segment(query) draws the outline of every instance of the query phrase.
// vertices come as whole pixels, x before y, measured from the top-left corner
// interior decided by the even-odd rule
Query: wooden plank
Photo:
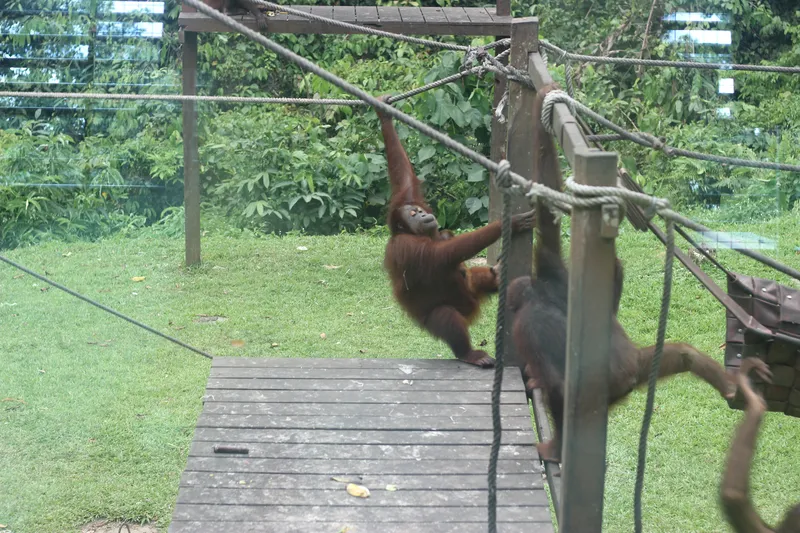
[[[485,369],[477,373],[472,370],[461,367],[450,369],[417,368],[408,366],[405,371],[401,369],[378,369],[367,371],[359,369],[322,369],[290,368],[249,368],[215,367],[210,370],[211,377],[218,378],[271,378],[294,379],[357,379],[386,380],[407,379],[416,381],[421,379],[444,380],[472,380],[484,378],[492,373]]]
[[[259,489],[186,488],[180,492],[176,503],[181,504],[242,505],[264,506],[267,501],[269,506],[303,506],[313,502],[315,506],[343,506],[361,510],[383,506],[398,508],[427,508],[431,507],[444,508],[468,506],[473,507],[486,506],[487,492],[483,490],[415,491],[401,490],[387,491],[382,487],[369,487],[371,495],[368,499],[354,498],[346,492],[345,485],[340,483],[338,489],[326,490],[301,490],[289,488],[280,491]],[[540,507],[549,505],[545,492],[540,490],[498,491],[498,506]]]
[[[492,430],[491,417],[406,417],[319,416],[303,416],[281,417],[269,415],[226,415],[212,414],[203,412],[197,423],[197,427],[208,427],[254,429],[334,429],[338,428],[388,430],[392,429],[422,431],[430,429],[441,431],[454,430]],[[503,428],[515,430],[531,429],[531,417],[502,417]]]
[[[310,402],[323,403],[365,403],[400,404],[489,404],[491,396],[491,392],[469,392],[457,393],[435,392],[397,391],[364,391],[356,394],[349,391],[305,391],[301,394],[294,391],[259,391],[237,390],[218,390],[206,395],[205,399],[209,401],[239,402],[298,403]],[[527,405],[527,400],[524,395],[518,392],[502,392],[501,401],[508,404],[520,404]]]
[[[382,26],[385,26],[389,24],[397,24],[402,22],[402,18],[398,7],[388,6],[380,6],[378,9],[378,13],[380,21]]]
[[[445,26],[449,24],[443,8],[435,8],[430,8],[422,9],[422,13],[426,23],[427,27],[440,26]]]
[[[343,390],[362,391],[395,390],[433,391],[452,392],[489,391],[493,388],[490,381],[471,382],[464,380],[370,380],[342,379],[326,380],[304,379],[274,379],[210,378],[207,387],[209,391],[220,389],[245,390]],[[504,373],[503,380],[503,390],[518,390],[519,377]]]
[[[444,460],[428,461],[406,460],[368,460],[318,459],[312,458],[296,460],[278,459],[252,459],[242,458],[238,457],[188,457],[186,471],[207,472],[227,472],[234,471],[239,473],[318,474],[336,476],[345,476],[349,474],[368,475],[380,475],[403,474],[407,475],[430,474],[433,468],[440,475],[485,474],[489,460]],[[540,464],[527,460],[523,461],[502,459],[498,461],[498,472],[522,474],[538,474],[541,470]]]
[[[356,10],[355,6],[333,6],[333,18],[338,21],[352,23],[356,23]]]
[[[242,415],[303,416],[328,416],[333,414],[341,416],[382,417],[468,417],[482,417],[491,416],[491,405],[471,405],[407,404],[345,404],[339,405],[304,403],[271,404],[265,403],[250,404],[237,402],[219,402],[207,401],[204,409],[204,413],[215,414]],[[530,417],[528,405],[514,404],[515,405],[501,405],[501,416]]]
[[[309,457],[326,458],[375,460],[386,459],[419,460],[450,459],[456,457],[460,459],[489,459],[490,444],[451,447],[432,445],[342,445],[254,443],[244,443],[228,439],[216,442],[193,442],[188,455],[195,457],[226,457],[213,451],[215,445],[225,445],[248,448],[248,454],[236,454],[237,457],[284,459],[301,459]],[[500,458],[511,459],[538,460],[538,454],[533,446],[502,445],[500,451]]]
[[[525,178],[532,179],[535,165],[532,148],[532,141],[535,125],[532,115],[532,108],[535,95],[533,91],[518,83],[512,83],[509,87],[509,115],[507,157],[513,171]],[[510,64],[520,70],[526,67],[529,53],[535,49],[539,22],[534,18],[521,18],[514,21],[512,25],[512,41],[510,59]],[[511,239],[507,257],[508,271],[508,279],[512,280],[520,276],[530,275],[532,269],[533,239],[533,230],[515,234]],[[523,364],[516,352],[515,344],[512,336],[511,311],[507,307],[506,314],[506,322],[503,327],[505,334],[505,355],[508,365],[519,365]],[[515,194],[510,201],[512,214],[517,214],[532,209],[529,199]]]
[[[197,117],[196,102],[186,101],[182,103],[183,139],[184,185],[185,249],[185,264],[189,266],[197,264],[201,261],[199,160],[197,129]],[[182,81],[182,95],[196,95],[197,84],[196,80],[197,54],[197,33],[186,32],[184,36],[184,40],[182,48],[182,62],[183,66]]]
[[[425,33],[425,20],[419,7],[399,7],[400,16],[404,25],[407,25],[407,30],[404,31],[408,34],[421,34]]]
[[[378,6],[356,6],[356,21],[358,24],[371,26],[380,25],[380,20],[378,14]]]
[[[563,531],[601,532],[606,461],[609,359],[613,308],[613,290],[615,270],[615,240],[601,236],[603,215],[599,207],[592,209],[572,209],[571,232],[564,419],[561,511],[559,515],[559,526]],[[575,181],[580,184],[611,187],[616,185],[617,153],[583,150],[575,153],[574,169]]]
[[[223,520],[239,522],[248,521],[269,521],[295,523],[302,522],[310,523],[347,521],[356,519],[367,522],[396,522],[411,524],[434,522],[438,523],[471,522],[486,523],[486,507],[440,507],[418,508],[371,508],[367,507],[356,509],[349,507],[317,507],[310,504],[306,506],[257,506],[176,504],[174,515],[174,520]],[[530,507],[498,507],[497,516],[499,522],[514,522],[549,521],[549,508],[542,506]],[[415,526],[407,527],[407,531],[416,531]]]
[[[252,522],[190,521],[173,521],[169,529],[169,533],[276,533],[341,533],[345,531],[349,533],[409,533],[409,526],[402,523],[375,523],[350,521],[344,522],[316,522],[312,524],[304,523],[266,522],[262,521]],[[486,533],[486,523],[452,523],[448,524],[430,523],[414,523],[413,533]],[[498,524],[497,533],[552,533],[552,526],[545,522],[515,522]]]
[[[333,480],[335,476],[314,474],[245,474],[230,472],[201,472],[185,471],[181,478],[180,486],[237,489],[245,488],[283,490],[289,487],[297,490],[310,489],[324,489],[341,488],[341,482]],[[486,473],[451,476],[431,475],[385,475],[381,474],[346,477],[341,478],[371,487],[382,488],[389,484],[396,485],[399,490],[415,490],[419,491],[452,490],[456,487],[461,490],[486,490]],[[498,490],[517,489],[542,489],[544,482],[540,476],[527,474],[499,474],[497,484]]]
[[[451,7],[449,8],[445,8],[445,14],[447,18],[449,23],[454,26],[462,25],[470,23],[469,17],[462,7]]]
[[[488,24],[490,25],[494,23],[492,16],[488,14],[486,8],[480,7],[464,7],[464,11],[470,22],[477,25]]]
[[[454,358],[419,359],[397,358],[379,358],[375,359],[357,358],[332,358],[312,357],[288,358],[256,357],[252,358],[242,357],[215,357],[212,361],[212,367],[277,368],[335,369],[399,369],[401,366],[405,368],[447,370],[451,372],[467,372],[479,377],[491,376],[492,372],[462,362]]]
[[[434,431],[429,428],[421,431],[377,430],[356,430],[345,428],[333,430],[265,430],[206,428],[196,428],[194,439],[198,441],[221,442],[227,440],[234,440],[238,442],[263,443],[306,443],[329,444],[374,444],[403,445],[408,444],[459,445],[484,444],[492,440],[492,431]],[[502,442],[506,444],[515,444],[534,445],[533,432],[525,430],[511,431],[504,428]]]
[[[416,21],[410,22],[403,20],[397,7],[357,6],[353,20],[338,19],[347,22],[352,22],[368,26],[377,27],[393,33],[413,35],[462,35],[509,36],[512,18],[510,16],[500,17],[496,15],[481,22],[472,22],[464,8],[437,8],[431,7],[419,8],[425,23]],[[268,33],[311,34],[326,34],[359,33],[359,31],[341,28],[325,22],[311,21],[300,16],[279,14],[268,18]],[[193,12],[180,12],[178,23],[183,30],[194,32],[231,32],[227,26],[201,13]],[[231,17],[252,29],[256,28],[254,18],[248,14]],[[309,6],[289,6],[299,10],[310,10]]]

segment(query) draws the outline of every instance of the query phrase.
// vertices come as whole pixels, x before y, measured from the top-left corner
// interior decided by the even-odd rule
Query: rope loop
[[[543,102],[541,119],[543,127],[552,135],[556,135],[553,126],[553,108],[556,103],[562,103],[567,104],[573,116],[577,115],[576,110],[575,102],[566,92],[559,90],[553,90],[546,95]]]
[[[505,158],[498,163],[498,168],[495,175],[495,182],[498,188],[507,190],[511,188],[513,184],[513,180],[511,178],[511,165]]]

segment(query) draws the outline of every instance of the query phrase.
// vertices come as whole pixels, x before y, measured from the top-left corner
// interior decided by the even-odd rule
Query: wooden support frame
[[[609,358],[613,302],[613,288],[616,253],[615,243],[619,222],[619,210],[602,208],[585,209],[577,208],[572,211],[571,228],[564,422],[560,503],[558,511],[559,529],[563,531],[601,532],[602,524],[607,431]],[[617,154],[590,148],[579,125],[566,104],[556,103],[553,112],[553,128],[556,137],[573,169],[576,183],[596,186],[615,186],[617,179]],[[537,89],[553,82],[539,51],[529,54],[527,70]]]
[[[379,8],[375,6],[347,7],[305,6],[291,6],[296,9],[312,12],[322,9],[318,14],[346,22],[359,24],[397,33],[428,35],[494,35],[497,40],[510,36],[511,12],[510,0],[497,0],[493,15],[490,8]],[[199,159],[197,141],[197,115],[195,102],[183,102],[184,158],[185,254],[187,266],[200,263],[200,202]],[[200,13],[190,6],[183,5],[178,19],[183,47],[183,95],[196,95],[197,35],[201,32],[231,32],[228,27]],[[268,18],[268,31],[275,33],[347,34],[353,31],[292,15],[278,13]],[[505,158],[506,126],[493,118],[492,129],[491,154],[493,161]],[[499,194],[490,183],[490,220],[499,215]],[[495,78],[494,110],[505,92],[505,79]],[[255,30],[255,21],[250,14],[233,17]],[[499,47],[496,54],[504,49]]]

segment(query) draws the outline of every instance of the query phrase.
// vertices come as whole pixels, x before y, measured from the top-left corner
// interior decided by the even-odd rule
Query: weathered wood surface
[[[404,532],[467,533],[487,530],[487,473],[491,438],[490,395],[493,372],[474,368],[453,360],[215,358],[203,406],[180,486],[170,532],[334,532]],[[498,530],[503,533],[553,532],[541,465],[535,450],[531,416],[518,368],[509,368],[505,373],[502,404],[503,434],[498,465]],[[345,488],[348,481],[367,486],[371,493],[367,500],[350,496]],[[214,453],[219,444],[239,449],[240,453]]]
[[[423,7],[360,6],[354,7],[335,6],[312,6],[311,13],[344,22],[366,26],[404,35],[474,35],[509,36],[512,17],[497,15],[492,7],[451,8]],[[294,15],[267,12],[268,33],[351,34],[351,30]],[[185,5],[179,17],[179,24],[186,32],[229,32],[228,27]],[[248,13],[239,14],[234,12],[231,17],[255,30],[255,19]],[[307,11],[310,6],[288,6],[294,9]]]

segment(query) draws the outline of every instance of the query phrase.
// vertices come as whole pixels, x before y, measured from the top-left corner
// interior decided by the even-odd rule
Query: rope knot
[[[511,187],[513,183],[511,177],[511,167],[509,163],[505,158],[498,163],[498,168],[495,175],[495,182],[498,188],[507,189]]]

